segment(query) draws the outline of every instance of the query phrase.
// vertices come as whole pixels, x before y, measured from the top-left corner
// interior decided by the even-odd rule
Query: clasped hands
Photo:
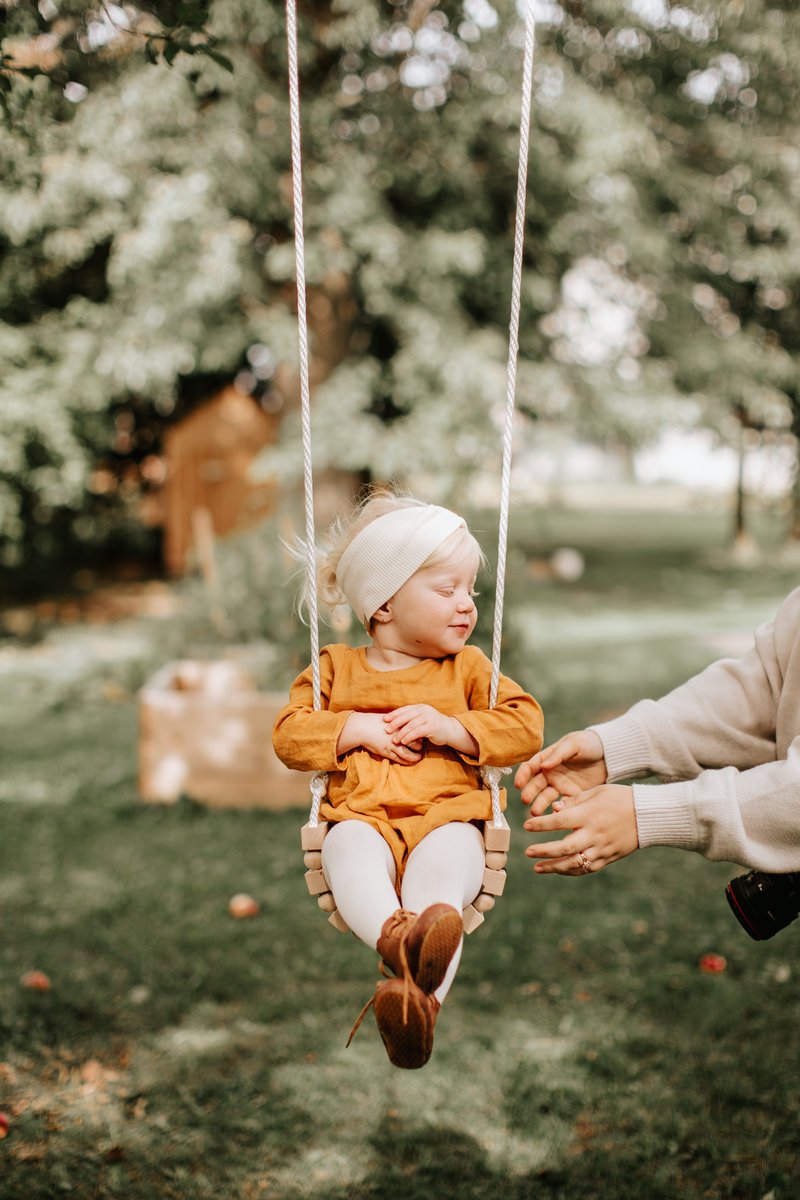
[[[337,742],[337,754],[341,755],[358,746],[399,765],[413,765],[422,759],[426,742],[441,746],[449,746],[461,753],[475,755],[478,751],[477,743],[457,718],[441,713],[431,705],[419,703],[402,706],[388,713],[376,712],[354,712],[349,715]]]
[[[609,783],[602,742],[596,732],[585,730],[567,734],[520,766],[515,777],[515,785],[521,789],[521,802],[530,805],[530,815],[523,825],[526,830],[538,833],[569,831],[563,838],[528,845],[525,854],[536,861],[535,872],[577,875],[594,872],[638,849],[638,841],[632,787]]]

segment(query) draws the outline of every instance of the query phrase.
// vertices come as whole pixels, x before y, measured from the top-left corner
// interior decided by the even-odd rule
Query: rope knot
[[[486,765],[481,765],[480,770],[484,784],[490,791],[492,807],[492,821],[495,826],[501,826],[503,822],[500,795],[500,782],[503,775],[510,773],[511,768]]]
[[[309,818],[309,826],[316,827],[319,822],[319,811],[322,800],[326,796],[328,775],[325,771],[317,771],[312,776],[309,783],[312,800],[311,808]]]

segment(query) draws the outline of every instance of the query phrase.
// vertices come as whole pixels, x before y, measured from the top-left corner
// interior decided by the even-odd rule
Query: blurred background
[[[0,547],[7,586],[20,592],[54,582],[86,588],[93,572],[119,563],[180,576],[198,555],[191,513],[205,508],[216,534],[294,507],[300,458],[284,17],[281,4],[231,1],[89,6],[70,0],[4,3],[0,330]],[[747,510],[771,510],[779,542],[797,535],[797,206],[799,171],[795,6],[745,0],[687,5],[651,0],[565,5],[536,2],[537,39],[522,305],[515,494],[547,511],[557,505],[728,506],[730,541],[753,539]],[[300,45],[315,451],[323,518],[361,483],[396,478],[459,504],[496,498],[509,305],[522,35],[519,12],[510,3],[352,0],[300,5]]]
[[[755,1197],[790,1200],[798,1170],[798,1092],[791,1048],[800,970],[791,929],[770,945],[750,945],[726,909],[722,888],[737,867],[654,850],[585,881],[530,878],[516,795],[510,797],[517,861],[501,904],[471,940],[431,1066],[412,1080],[389,1073],[373,1028],[345,1053],[343,1039],[375,981],[364,948],[331,932],[304,891],[297,835],[306,793],[265,759],[272,713],[310,654],[283,541],[304,530],[285,17],[278,0],[0,1],[0,903],[0,1120],[0,1197],[228,1198],[483,1197]],[[799,555],[800,10],[787,0],[534,0],[536,36],[503,666],[544,704],[547,740],[666,690],[723,653],[739,654],[797,579]],[[509,0],[301,0],[299,28],[316,516],[323,525],[367,484],[390,480],[465,512],[492,560],[497,532],[519,126],[523,12]],[[489,649],[494,584],[483,579],[476,641]],[[244,891],[257,901],[250,921],[232,918],[228,898]]]

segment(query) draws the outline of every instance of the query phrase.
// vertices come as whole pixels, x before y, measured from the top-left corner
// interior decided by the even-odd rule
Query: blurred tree
[[[219,382],[232,379],[268,406],[288,408],[279,466],[287,475],[300,469],[293,392],[275,368],[295,357],[283,7],[269,1],[88,6],[73,0],[42,0],[7,8],[3,52],[31,73],[1,72],[8,117],[0,133],[0,436],[0,543],[8,567],[46,560],[76,536],[87,544],[133,528],[132,504],[149,478],[157,481],[161,429]],[[800,426],[797,389],[797,79],[790,66],[800,27],[795,6],[743,0],[673,5],[663,0],[605,0],[591,6],[536,0],[538,29],[519,392],[521,412],[634,448],[667,421],[706,422],[728,440],[743,412],[750,424]],[[426,468],[449,487],[498,459],[497,415],[503,402],[517,140],[520,23],[510,0],[309,1],[301,6],[301,62],[309,284],[321,302],[346,288],[354,307],[345,354],[314,392],[317,463],[387,478]]]
[[[800,48],[800,14],[795,5],[748,0],[672,5],[660,0],[631,0],[626,4],[571,5],[554,33],[561,72],[571,77],[563,95],[591,92],[596,104],[585,104],[578,122],[587,143],[575,159],[582,200],[578,222],[570,214],[566,231],[580,267],[584,255],[576,306],[584,315],[594,301],[592,289],[615,302],[631,287],[638,289],[627,302],[629,311],[638,305],[645,319],[629,331],[606,303],[605,320],[613,325],[603,346],[573,319],[573,336],[569,338],[570,287],[562,287],[562,306],[545,321],[556,355],[575,363],[583,377],[576,386],[602,421],[614,407],[622,422],[652,418],[652,406],[641,407],[640,396],[665,397],[667,413],[674,410],[675,391],[690,399],[684,418],[709,425],[724,440],[736,446],[741,431],[798,429],[798,192],[800,188],[798,77],[792,65]],[[613,369],[607,382],[597,368],[611,357]],[[600,151],[593,159],[587,142],[594,135]],[[627,336],[631,352],[611,352]],[[564,121],[564,99],[552,119]],[[605,404],[597,404],[597,385],[605,390]],[[739,497],[737,529],[743,521]],[[629,142],[616,132],[621,123]]]
[[[214,33],[236,64],[232,75],[210,57],[174,55],[172,69],[118,51],[116,24],[97,52],[71,25],[73,76],[61,91],[52,89],[52,76],[9,75],[8,119],[0,137],[3,174],[0,232],[6,251],[0,269],[0,363],[4,385],[0,518],[7,565],[51,558],[73,532],[86,542],[119,528],[119,501],[135,500],[143,471],[158,475],[154,458],[163,422],[177,417],[210,382],[233,378],[273,408],[292,396],[273,387],[275,366],[295,356],[293,257],[287,201],[288,143],[283,12],[271,5],[219,0],[213,10]],[[492,8],[451,34],[445,12],[420,4],[405,23],[372,0],[357,0],[337,14],[321,3],[304,11],[301,48],[307,159],[309,283],[323,295],[348,279],[356,307],[349,356],[320,393],[321,444],[327,461],[380,475],[402,475],[411,463],[467,471],[485,459],[495,411],[503,392],[504,337],[492,323],[508,286],[510,225],[516,152],[515,99],[506,95],[506,58],[519,34],[516,20],[503,26]]]
[[[147,61],[172,63],[179,54],[209,57],[231,71],[231,61],[218,50],[219,40],[209,31],[210,0],[139,0],[136,5],[121,5],[109,0],[100,0],[89,6],[82,0],[40,0],[36,3],[5,3],[2,18],[4,26],[0,62],[0,101],[10,118],[14,108],[8,103],[15,78],[48,79],[58,88],[75,91],[113,72],[119,58],[140,50]]]

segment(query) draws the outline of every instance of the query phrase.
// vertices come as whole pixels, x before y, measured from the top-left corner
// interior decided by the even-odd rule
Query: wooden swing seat
[[[506,879],[506,866],[510,842],[510,828],[503,815],[501,825],[487,821],[483,823],[483,836],[485,851],[485,867],[481,889],[472,902],[463,909],[462,920],[465,933],[470,934],[483,923],[486,913],[493,908],[497,897],[503,895]],[[307,822],[301,829],[301,844],[306,868],[305,879],[309,894],[317,899],[318,906],[329,915],[329,922],[340,932],[349,932],[349,927],[339,913],[322,866],[322,846],[331,823],[322,820],[315,825]]]

